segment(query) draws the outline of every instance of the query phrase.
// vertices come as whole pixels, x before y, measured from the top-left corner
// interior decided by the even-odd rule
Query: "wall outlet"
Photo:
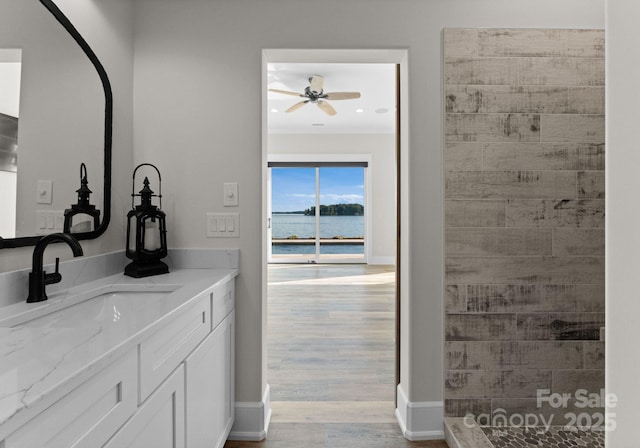
[[[64,217],[64,211],[48,210],[36,210],[36,227],[35,231],[36,235],[43,235],[61,232],[63,231]]]
[[[206,237],[239,237],[239,213],[206,213]]]

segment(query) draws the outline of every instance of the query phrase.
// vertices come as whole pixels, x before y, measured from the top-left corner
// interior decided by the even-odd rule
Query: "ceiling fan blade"
[[[293,105],[285,111],[287,113],[292,112],[296,110],[305,105],[308,101],[308,100],[306,101],[302,101]]]
[[[281,90],[275,89],[268,89],[268,91],[277,93],[284,94],[301,97],[305,97],[302,94],[294,92]]]
[[[322,92],[323,88],[323,77],[319,75],[313,75],[309,80],[310,84],[309,89],[313,92],[318,94]]]
[[[332,116],[336,115],[336,111],[328,102],[324,101],[318,101],[317,104],[320,109],[324,112],[331,116]]]
[[[323,97],[329,100],[337,100],[356,99],[361,97],[361,96],[360,92],[334,92],[332,93],[327,93],[325,97],[323,94]]]

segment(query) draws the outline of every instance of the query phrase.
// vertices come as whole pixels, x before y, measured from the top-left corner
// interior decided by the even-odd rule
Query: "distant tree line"
[[[334,204],[332,205],[320,205],[320,216],[364,216],[364,206],[360,204]],[[303,215],[310,216],[314,216],[316,212],[316,207],[312,206],[311,208],[305,210]]]

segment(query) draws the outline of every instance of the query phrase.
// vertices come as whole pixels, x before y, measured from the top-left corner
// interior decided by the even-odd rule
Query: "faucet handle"
[[[59,257],[56,257],[55,262],[55,274],[58,274],[59,272],[59,259],[60,261]]]
[[[62,277],[60,273],[59,272],[59,259],[60,258],[56,257],[55,266],[55,272],[48,275],[45,271],[44,273],[44,284],[46,285],[55,283],[59,283],[62,279]]]

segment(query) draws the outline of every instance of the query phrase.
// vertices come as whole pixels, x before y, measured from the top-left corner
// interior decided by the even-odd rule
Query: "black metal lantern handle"
[[[84,172],[84,178],[88,177],[87,176],[87,171],[86,166],[84,162],[82,162],[80,166],[80,180],[82,184],[83,176],[83,170]]]
[[[160,171],[158,169],[155,165],[148,163],[142,163],[135,168],[133,173],[132,188],[132,210],[134,207],[134,200],[135,196],[139,196],[139,194],[135,194],[135,181],[136,173],[138,169],[144,166],[149,166],[155,169],[157,173],[159,182],[159,195],[151,195],[159,198],[159,209],[163,209],[162,208],[161,177]]]

